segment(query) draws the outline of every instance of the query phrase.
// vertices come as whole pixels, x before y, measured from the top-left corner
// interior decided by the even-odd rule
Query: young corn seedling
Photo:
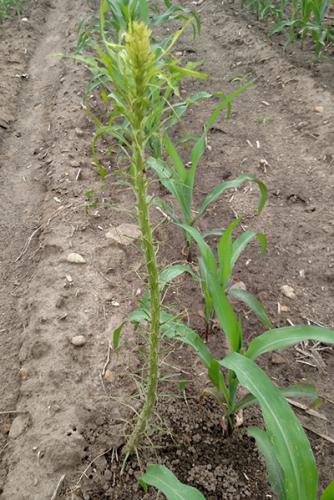
[[[285,398],[303,398],[313,403],[319,399],[313,385],[297,384],[284,388],[278,388],[257,364],[256,360],[261,354],[287,348],[306,340],[317,340],[321,342],[334,344],[334,330],[313,326],[299,326],[270,329],[245,345],[241,321],[236,315],[226,293],[220,286],[214,266],[208,262],[207,269],[210,292],[213,297],[215,312],[227,340],[231,353],[221,360],[217,360],[198,334],[186,325],[176,316],[161,309],[160,328],[163,336],[184,343],[192,348],[208,371],[209,378],[213,385],[213,389],[205,391],[215,397],[220,404],[224,415],[224,429],[226,436],[235,430],[235,417],[242,410],[254,404],[260,405],[266,429],[251,428],[247,431],[256,441],[259,449],[266,459],[270,482],[275,493],[280,500],[316,500],[318,488],[318,475],[314,457],[307,437],[300,423]],[[150,322],[149,300],[144,300],[141,304],[141,309],[130,314],[129,319],[132,323]],[[204,239],[196,238],[195,230],[191,227],[194,238],[199,245],[201,254],[206,262],[215,258]],[[156,471],[154,480],[151,475],[147,483],[158,487],[165,474],[160,477],[160,471]],[[249,394],[243,397],[238,396],[239,384],[248,389]],[[334,488],[332,483],[324,493],[322,499],[328,500]],[[260,310],[256,307],[258,316],[262,316],[264,311],[261,305]],[[175,487],[181,486],[172,481]],[[171,495],[167,498],[179,498]],[[266,317],[265,324],[269,321]]]
[[[211,273],[216,274],[219,287],[232,297],[243,302],[253,311],[264,326],[268,328],[272,327],[270,320],[263,307],[259,301],[249,292],[241,288],[231,286],[231,279],[234,267],[243,251],[254,238],[257,238],[261,246],[262,253],[266,252],[266,239],[264,235],[251,230],[244,231],[236,240],[232,242],[232,232],[241,221],[241,219],[236,219],[223,233],[219,239],[217,245],[217,262],[213,253],[209,251],[204,240],[198,231],[194,231],[189,227],[185,229],[195,239],[205,255],[205,261],[201,253],[199,260],[199,265],[200,275],[198,279],[201,285],[202,293],[204,304],[204,313],[206,325],[205,336],[206,340],[211,332],[214,313],[214,298],[212,295],[208,280],[207,266],[209,266]]]
[[[267,190],[264,184],[255,176],[251,174],[244,174],[233,180],[223,182],[214,187],[210,193],[206,196],[197,210],[195,211],[193,205],[194,191],[196,179],[197,168],[206,148],[207,131],[212,127],[220,111],[226,107],[230,110],[232,100],[238,95],[245,90],[244,86],[226,97],[223,93],[219,95],[223,98],[212,114],[206,126],[202,135],[197,140],[191,151],[190,158],[190,166],[186,166],[173,143],[166,133],[164,137],[164,143],[169,162],[153,158],[149,159],[148,163],[151,168],[157,175],[161,183],[173,196],[178,205],[180,215],[178,215],[171,205],[161,200],[155,199],[155,203],[175,222],[181,226],[184,224],[191,227],[195,227],[199,221],[204,215],[208,207],[216,201],[226,190],[240,187],[242,185],[247,182],[253,182],[257,184],[260,190],[261,194],[258,210],[259,214],[264,206],[267,194]],[[192,261],[192,234],[188,231],[184,230],[188,262]]]
[[[318,398],[313,386],[298,384],[282,389],[274,385],[262,369],[256,364],[256,360],[261,354],[287,348],[305,340],[316,340],[320,342],[334,344],[334,330],[313,326],[299,326],[273,329],[262,305],[254,297],[243,290],[235,289],[226,290],[239,251],[243,246],[238,239],[232,242],[232,230],[238,222],[234,222],[224,233],[218,244],[219,261],[223,266],[218,268],[214,254],[202,235],[195,228],[183,226],[191,235],[198,245],[201,262],[201,275],[205,282],[214,310],[231,352],[222,360],[216,360],[198,334],[172,316],[164,314],[161,318],[161,332],[169,337],[177,339],[193,348],[207,369],[209,377],[215,388],[210,392],[220,403],[225,416],[225,430],[227,434],[234,431],[234,417],[243,409],[253,404],[260,406],[266,427],[265,431],[255,428],[248,429],[249,434],[256,439],[259,448],[267,462],[270,481],[274,491],[281,500],[313,500],[317,499],[318,483],[318,476],[314,457],[306,434],[284,397],[306,398],[313,402]],[[229,299],[229,295],[244,301],[255,313],[268,330],[245,345],[242,323],[235,313]],[[238,399],[239,383],[249,390],[249,395]]]

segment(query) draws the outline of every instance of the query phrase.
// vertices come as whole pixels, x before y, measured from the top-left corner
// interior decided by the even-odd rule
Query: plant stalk
[[[146,103],[147,83],[146,67],[151,57],[151,51],[149,43],[149,33],[143,25],[138,25],[128,40],[128,52],[130,56],[130,64],[133,72],[135,84],[132,112],[133,119],[132,126],[132,154],[131,171],[136,197],[136,205],[138,222],[141,232],[143,249],[148,278],[148,287],[150,302],[150,328],[148,344],[148,369],[145,401],[134,428],[125,446],[126,455],[133,453],[136,449],[147,427],[157,396],[157,390],[159,375],[160,322],[160,307],[161,297],[159,285],[159,275],[152,229],[149,216],[149,203],[147,197],[147,185],[145,151],[146,140],[144,123],[145,115],[151,112]]]
[[[147,199],[147,183],[145,171],[145,161],[143,151],[139,144],[134,155],[134,182],[137,200],[137,210],[138,220],[142,236],[142,241],[146,266],[148,274],[148,285],[150,297],[150,314],[151,318],[149,338],[149,365],[148,369],[146,398],[144,405],[133,430],[126,445],[125,450],[127,454],[133,453],[137,447],[141,437],[145,431],[147,424],[152,412],[157,396],[157,389],[159,374],[159,357],[160,335],[160,301],[159,276],[151,224],[149,218],[149,211]]]

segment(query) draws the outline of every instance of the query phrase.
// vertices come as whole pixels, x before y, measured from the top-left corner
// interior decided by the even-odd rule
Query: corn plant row
[[[285,328],[274,328],[263,306],[250,292],[232,287],[233,268],[241,254],[252,240],[258,239],[263,252],[267,246],[265,236],[250,230],[234,236],[242,219],[235,220],[224,230],[215,228],[205,233],[201,232],[198,223],[210,204],[214,203],[227,190],[251,182],[259,187],[259,213],[264,208],[268,191],[261,181],[251,174],[242,174],[237,179],[219,184],[203,199],[194,216],[193,198],[197,169],[206,147],[208,132],[224,108],[230,114],[233,99],[247,88],[240,88],[231,94],[202,92],[180,101],[179,84],[185,77],[204,78],[193,63],[182,66],[172,52],[184,29],[193,23],[198,32],[198,19],[180,6],[182,28],[160,41],[152,36],[149,24],[153,24],[145,0],[118,0],[110,6],[108,0],[101,2],[99,36],[90,40],[87,53],[77,53],[76,58],[91,70],[95,86],[109,107],[105,124],[95,117],[97,132],[92,146],[99,173],[108,179],[112,176],[96,158],[96,142],[107,133],[115,140],[128,164],[127,175],[135,194],[138,223],[141,231],[141,242],[146,265],[148,289],[137,310],[132,312],[114,332],[114,349],[119,350],[121,330],[127,320],[136,326],[143,325],[147,333],[148,369],[143,407],[124,448],[125,457],[138,449],[148,426],[158,393],[160,342],[164,338],[190,346],[206,368],[212,385],[210,393],[219,403],[224,417],[226,436],[234,431],[236,417],[241,410],[255,404],[261,407],[265,429],[252,428],[247,431],[256,441],[267,462],[270,482],[275,493],[282,500],[316,500],[318,493],[318,474],[313,454],[305,432],[285,398],[300,397],[313,402],[319,398],[313,386],[301,384],[278,389],[255,361],[264,353],[284,349],[309,339],[334,344],[334,330],[304,325]],[[191,274],[203,298],[208,336],[212,320],[218,322],[229,346],[229,354],[222,359],[216,359],[203,339],[181,320],[187,312],[181,308],[177,314],[172,314],[162,299],[170,282],[185,273]],[[150,207],[158,205],[184,237],[187,250],[188,263],[172,264],[162,269],[158,265],[157,247],[150,218]],[[182,118],[187,109],[196,102],[214,98],[215,107],[190,151],[190,167],[186,168],[181,155],[169,132]],[[171,472],[159,466],[150,466],[142,479],[142,485],[152,484],[161,489],[168,498],[204,498],[201,493],[180,483]],[[258,316],[266,331],[247,343],[244,338],[242,319],[235,314],[232,298],[243,302]],[[169,204],[148,192],[148,180],[154,174],[175,200]],[[213,234],[218,235],[217,248],[213,249],[207,237]],[[240,384],[250,392],[245,398],[239,395]],[[334,483],[322,494],[322,500],[328,500],[328,491],[333,491]],[[193,263],[193,255],[198,255],[198,266]]]
[[[293,0],[289,2],[288,0],[282,0],[278,2],[271,0],[242,0],[242,7],[253,12],[259,21],[271,17],[275,22],[275,27],[269,32],[273,35],[288,32],[287,46],[299,38],[303,47],[304,40],[309,36],[315,44],[315,53],[319,56],[324,48],[334,40],[334,31],[332,22],[330,18],[330,9],[333,3],[329,0]]]

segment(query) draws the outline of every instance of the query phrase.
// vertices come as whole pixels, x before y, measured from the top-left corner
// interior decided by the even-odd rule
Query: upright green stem
[[[149,361],[146,392],[144,405],[132,432],[125,447],[126,454],[132,453],[137,447],[142,436],[145,431],[157,397],[157,390],[159,374],[160,321],[160,300],[159,275],[156,257],[156,251],[153,239],[152,228],[149,217],[149,207],[147,199],[147,184],[145,158],[145,138],[143,122],[146,114],[151,112],[148,106],[146,97],[147,89],[147,78],[146,69],[151,57],[149,41],[149,34],[144,25],[134,25],[132,34],[127,38],[127,47],[130,58],[129,60],[134,77],[134,98],[132,102],[132,174],[136,197],[136,204],[138,220],[142,236],[142,242],[148,278],[148,285],[150,301],[150,328],[148,345],[149,349]]]
[[[145,430],[156,400],[159,371],[160,320],[160,301],[159,276],[154,243],[153,240],[152,229],[149,218],[149,212],[147,200],[147,183],[144,166],[145,162],[142,152],[139,147],[134,159],[134,181],[137,200],[137,208],[138,220],[141,232],[146,266],[148,274],[148,285],[150,297],[150,312],[151,319],[149,339],[149,359],[148,376],[145,403],[130,437],[126,445],[126,452],[131,453],[135,450],[141,437]]]

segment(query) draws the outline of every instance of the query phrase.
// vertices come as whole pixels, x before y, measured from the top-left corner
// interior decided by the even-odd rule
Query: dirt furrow
[[[3,454],[7,475],[1,498],[5,500],[44,500],[51,497],[61,476],[70,476],[70,485],[73,489],[82,472],[81,463],[109,447],[121,445],[124,425],[121,420],[129,413],[109,398],[124,398],[133,385],[128,368],[137,364],[131,349],[120,359],[111,354],[109,346],[112,332],[128,309],[134,296],[133,268],[137,266],[137,248],[126,248],[104,237],[109,227],[126,220],[120,216],[112,218],[96,209],[88,219],[85,209],[87,202],[84,193],[89,190],[101,191],[101,184],[90,158],[91,127],[81,109],[89,75],[70,58],[62,59],[58,55],[73,53],[76,43],[76,25],[90,10],[85,2],[55,0],[47,3],[48,11],[41,28],[40,38],[28,64],[17,106],[18,112],[12,135],[4,137],[2,150],[6,160],[2,169],[1,202],[6,210],[3,226],[7,239],[3,271],[20,301],[3,289],[5,316],[3,322],[11,325],[12,334],[6,333],[0,349],[5,364],[1,374],[3,380],[10,380],[12,385],[7,388],[8,398],[2,403],[8,409],[17,411],[13,422],[7,422],[3,433],[9,432],[9,439]],[[69,262],[68,255],[74,252],[79,253],[86,263],[80,265]],[[128,200],[127,195],[113,193],[119,206]],[[107,368],[113,372],[112,387],[104,375]],[[114,425],[106,430],[99,429],[111,419]],[[131,332],[127,333],[127,343],[133,343]],[[72,339],[79,336],[79,343]]]

